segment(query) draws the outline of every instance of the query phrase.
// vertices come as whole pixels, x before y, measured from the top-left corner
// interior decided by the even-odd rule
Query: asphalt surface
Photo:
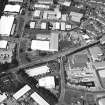
[[[61,83],[61,91],[59,100],[59,104],[60,105],[60,103],[63,103],[63,101],[65,94],[65,83],[64,70],[64,63],[62,57],[61,58],[60,67],[60,71]]]
[[[22,30],[21,28],[21,33],[19,31],[20,36],[21,35],[20,38],[3,37],[2,39],[8,40],[9,41],[16,42],[18,45],[18,59],[20,63],[20,65],[18,67],[8,70],[8,72],[16,73],[19,69],[24,69],[28,67],[29,68],[38,64],[46,63],[53,60],[60,58],[60,70],[61,84],[61,91],[59,100],[59,104],[58,105],[59,105],[64,102],[63,101],[65,94],[65,83],[64,70],[64,66],[63,62],[64,64],[62,57],[71,55],[75,53],[79,52],[93,46],[98,44],[99,43],[101,42],[99,40],[91,43],[92,44],[84,45],[86,46],[81,46],[77,48],[72,49],[74,50],[69,49],[65,51],[56,53],[56,54],[46,57],[41,58],[38,60],[34,60],[31,62],[26,64],[22,64],[21,66],[21,59],[19,56],[20,51],[19,53],[20,47],[20,42],[26,38],[21,37],[23,36],[23,35],[25,24],[27,21],[27,14],[24,16],[21,17],[24,18],[24,23],[22,27],[21,26]],[[99,93],[102,91],[97,92],[99,91],[93,93]],[[27,9],[26,12],[28,11]],[[18,21],[20,21],[19,19]],[[102,92],[104,92],[103,90]],[[28,5],[29,7],[29,4]]]
[[[64,56],[68,56],[81,51],[93,46],[98,44],[100,41],[96,41],[88,45],[77,48],[76,48],[72,50],[71,49],[61,52],[59,52],[53,55],[46,57],[44,57],[34,61],[33,59],[33,61],[26,64],[19,65],[18,67],[8,70],[11,72],[16,72],[20,69],[24,69],[25,68],[34,66],[38,64],[46,63],[50,61],[54,60],[58,58],[60,58]]]

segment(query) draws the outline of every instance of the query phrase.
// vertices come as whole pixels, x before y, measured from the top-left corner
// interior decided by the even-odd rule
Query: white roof
[[[55,81],[53,76],[48,76],[46,77],[42,77],[44,78],[39,79],[39,86],[42,87],[49,88],[47,89],[55,88]]]
[[[43,19],[47,19],[48,14],[47,11],[44,11],[43,15]]]
[[[82,13],[72,12],[70,14],[71,16],[82,17],[84,15]]]
[[[60,24],[61,23],[57,22],[54,24],[56,25],[56,29],[60,29]]]
[[[71,2],[67,1],[63,1],[65,2],[60,2],[61,5],[70,6],[71,4]]]
[[[40,95],[35,92],[31,95],[31,99],[32,97],[34,101],[35,99],[35,103],[36,102],[40,105],[49,105]]]
[[[52,23],[53,27],[52,30],[56,30],[54,29],[59,30],[60,28],[60,22],[54,22]]]
[[[71,25],[67,24],[66,27],[66,29],[71,29]]]
[[[81,36],[84,38],[82,39],[89,39],[90,37],[86,34]]]
[[[99,99],[98,103],[100,104],[98,105],[105,105],[105,98],[101,98],[103,99]]]
[[[16,100],[20,98],[21,97],[30,90],[31,90],[31,87],[27,85],[26,85],[17,92],[13,95],[13,96]]]
[[[35,28],[35,22],[30,22],[30,28]]]
[[[100,70],[98,71],[100,76],[100,77],[105,78],[105,70]]]
[[[50,48],[49,43],[51,42],[47,41],[36,40],[32,40],[31,47],[32,50],[40,50],[49,51],[49,46]]]
[[[0,23],[0,34],[5,36],[9,36],[11,31],[14,20],[14,16],[1,16]]]
[[[70,15],[72,16],[71,19],[71,20],[76,22],[80,22],[80,20],[83,16],[83,14],[75,12],[71,12]]]
[[[47,24],[43,22],[41,25],[41,29],[46,29],[46,26]]]
[[[37,8],[44,8],[49,9],[49,5],[39,4],[35,4],[34,7]]]
[[[34,17],[39,17],[41,12],[40,10],[35,10],[33,14]]]
[[[74,16],[73,17],[72,15],[71,20],[76,22],[80,22],[80,20],[81,18]]]
[[[72,5],[71,4],[71,2],[65,1],[63,4],[63,5],[68,6]]]
[[[4,12],[14,12],[18,13],[20,10],[20,5],[16,4],[17,5],[13,5],[7,4],[4,9]]]
[[[60,11],[56,13],[56,17],[57,19],[61,18],[61,12]]]
[[[7,47],[7,43],[9,43],[5,40],[0,40],[0,48],[6,48]]]
[[[0,95],[0,103],[4,101],[7,97],[4,92],[3,95]]]
[[[62,19],[61,17],[62,21],[66,21],[67,19],[67,15],[66,14],[62,14]]]
[[[39,75],[44,74],[48,72],[49,72],[49,68],[45,65],[43,66],[42,66],[34,68],[27,70],[26,71],[27,74],[31,77],[33,77]]]
[[[8,2],[23,2],[23,0],[8,0]]]
[[[57,33],[51,33],[50,46],[50,51],[58,51],[58,46],[59,34]]]
[[[66,28],[65,23],[65,22],[61,22],[61,30],[65,30],[65,26]]]
[[[47,4],[53,4],[53,0],[38,0],[38,3]]]

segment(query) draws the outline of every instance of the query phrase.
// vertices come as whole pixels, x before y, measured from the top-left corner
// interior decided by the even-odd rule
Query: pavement
[[[64,63],[62,57],[61,58],[60,67],[60,71],[61,83],[61,91],[59,100],[59,104],[62,103],[63,103],[63,101],[65,94],[65,83],[64,70]]]

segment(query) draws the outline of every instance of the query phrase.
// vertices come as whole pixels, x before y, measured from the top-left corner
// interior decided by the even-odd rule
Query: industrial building
[[[15,5],[7,4],[4,9],[4,13],[11,13],[9,14],[13,13],[17,13],[16,14],[20,12],[20,10],[21,6],[18,4]]]
[[[38,0],[38,3],[43,4],[53,4],[53,0]]]
[[[31,96],[32,99],[40,105],[49,105],[38,93],[34,92]]]
[[[44,9],[49,9],[51,7],[49,5],[43,4],[36,4],[35,3],[34,8],[36,8],[39,9],[37,8]]]
[[[39,67],[33,68],[31,68],[25,71],[30,77],[32,77],[45,74],[50,72],[49,69],[50,68],[46,65],[44,65]]]
[[[8,0],[8,2],[17,2],[22,3],[24,1],[22,0]]]
[[[14,16],[10,15],[8,16],[1,16],[0,23],[0,35],[3,36],[10,36],[10,35],[14,21]],[[5,28],[4,29],[4,27],[5,27]]]
[[[31,47],[32,50],[36,50],[47,51],[51,52],[58,51],[58,33],[51,33],[51,35],[50,40],[32,40]]]
[[[98,100],[98,104],[100,105],[104,105],[105,103],[105,98],[102,98]]]
[[[47,77],[40,78],[38,82],[38,84],[40,87],[44,87],[48,89],[54,89],[55,87],[55,80],[54,76],[45,76]]]
[[[71,19],[72,21],[80,23],[81,18],[83,17],[83,14],[81,13],[74,12],[70,12]]]
[[[0,103],[2,103],[5,99],[6,101],[7,97],[5,93],[1,94],[3,95],[0,94]]]
[[[25,94],[30,90],[31,90],[31,87],[27,85],[26,85],[23,87],[12,96],[17,100]]]

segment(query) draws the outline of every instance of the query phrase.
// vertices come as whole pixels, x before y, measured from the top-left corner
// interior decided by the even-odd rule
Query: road
[[[81,51],[93,46],[98,44],[100,41],[96,41],[92,43],[88,45],[87,45],[77,48],[72,49],[71,51],[71,49],[61,52],[59,52],[53,55],[45,57],[39,59],[34,61],[33,59],[33,61],[26,64],[19,65],[17,68],[10,69],[9,71],[12,72],[17,72],[19,68],[20,69],[23,69],[29,67],[34,66],[38,64],[46,63],[50,61],[54,60],[63,56],[68,56]]]
[[[60,67],[60,71],[61,83],[61,91],[59,101],[59,105],[62,103],[63,103],[63,101],[65,94],[65,82],[64,69],[64,63],[62,58],[64,57],[61,57]]]

